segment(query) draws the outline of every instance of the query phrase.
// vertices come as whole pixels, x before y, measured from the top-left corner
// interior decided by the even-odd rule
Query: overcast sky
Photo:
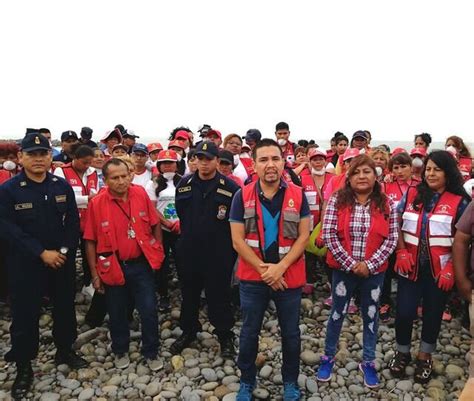
[[[29,127],[49,127],[57,138],[66,129],[80,130],[83,125],[93,127],[95,139],[119,122],[145,137],[164,138],[173,127],[183,124],[195,130],[201,123],[208,123],[225,133],[244,133],[248,128],[257,127],[266,135],[272,135],[275,123],[282,120],[289,123],[294,138],[328,138],[338,130],[350,135],[357,129],[369,129],[376,139],[410,140],[416,132],[430,132],[437,141],[455,133],[472,142],[474,127],[473,109],[474,81],[472,2],[468,1],[271,1],[107,1],[2,1],[0,8],[1,59],[0,64],[0,137],[19,137]]]

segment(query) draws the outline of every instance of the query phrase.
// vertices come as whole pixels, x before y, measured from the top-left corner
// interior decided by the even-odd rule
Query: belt
[[[131,259],[125,260],[120,261],[125,264],[129,264],[142,263],[147,261],[144,255],[145,254],[143,254],[139,256],[139,257]]]

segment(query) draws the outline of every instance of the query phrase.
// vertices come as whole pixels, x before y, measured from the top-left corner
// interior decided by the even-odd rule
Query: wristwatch
[[[68,252],[68,248],[64,246],[60,248],[59,251],[60,254],[66,256]]]

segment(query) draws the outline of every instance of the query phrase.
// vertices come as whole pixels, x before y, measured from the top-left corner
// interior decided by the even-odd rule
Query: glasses
[[[139,158],[144,158],[148,157],[148,155],[144,153],[133,153],[133,156]]]
[[[226,144],[234,146],[241,146],[243,145],[239,142],[234,142],[230,141]]]

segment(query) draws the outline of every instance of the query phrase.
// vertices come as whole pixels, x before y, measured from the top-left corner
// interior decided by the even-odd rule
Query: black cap
[[[358,130],[360,131],[356,131],[352,136],[352,140],[353,139],[357,137],[364,138],[362,139],[368,140],[369,138],[369,136],[367,132],[366,131]]]
[[[92,137],[93,130],[89,127],[82,127],[80,134],[81,137],[85,139],[91,139]]]
[[[78,136],[77,136],[76,132],[72,131],[68,130],[70,131],[66,131],[61,134],[61,140],[62,142],[72,138],[78,140]]]
[[[114,128],[118,129],[122,135],[125,131],[125,129],[123,125],[121,124],[117,124]]]
[[[37,150],[51,150],[51,146],[47,138],[41,134],[37,133],[28,133],[23,139],[21,143],[21,150],[24,152],[31,152]]]
[[[234,166],[234,158],[233,154],[229,151],[225,150],[221,149],[223,150],[219,150],[219,152],[218,156],[220,160],[228,163]]]
[[[201,154],[202,155],[209,159],[213,159],[216,157],[218,157],[219,153],[217,146],[212,142],[208,141],[203,141],[205,142],[201,142],[197,145],[195,155],[197,156]]]
[[[35,128],[26,128],[26,131],[25,136],[29,134],[35,134],[39,133],[39,130]]]
[[[212,129],[210,124],[204,124],[196,131],[200,133],[200,137],[205,137],[207,135],[208,131]]]
[[[260,131],[257,129],[249,129],[246,134],[244,138],[246,140],[251,140],[256,142],[260,140],[261,140],[262,135]]]
[[[139,138],[139,136],[134,134],[134,132],[130,130],[124,130],[126,131],[122,134],[122,138],[131,138],[135,139]]]

